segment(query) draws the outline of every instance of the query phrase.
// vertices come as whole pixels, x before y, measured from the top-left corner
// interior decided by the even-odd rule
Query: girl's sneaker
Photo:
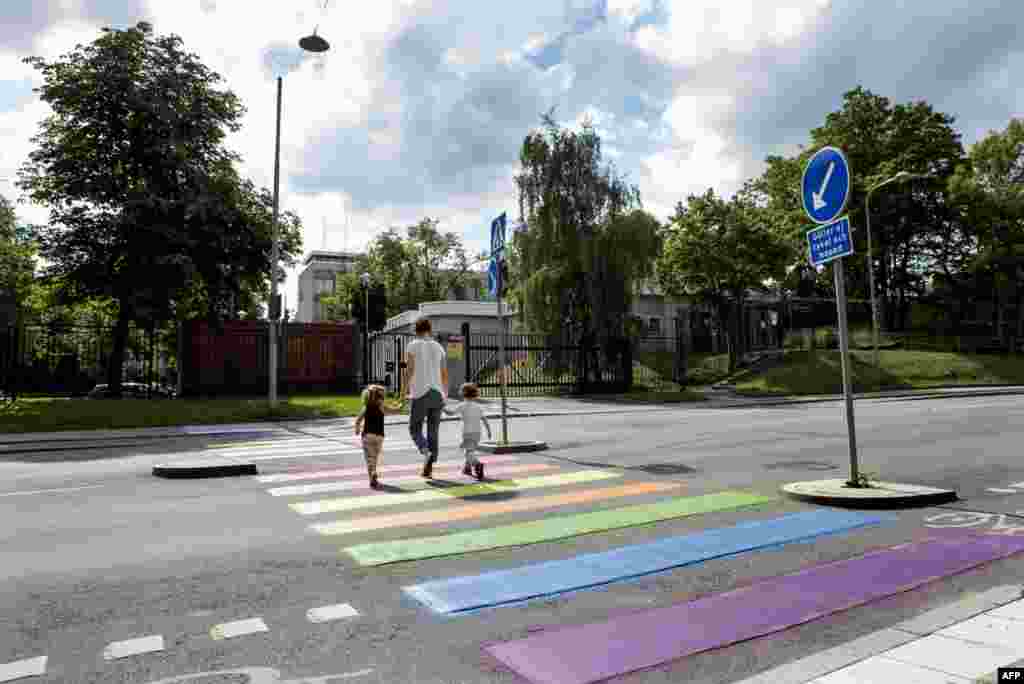
[[[471,476],[473,475],[472,471],[472,467],[470,463],[466,462],[462,471],[462,473],[466,476]]]
[[[370,479],[370,487],[375,490],[379,488],[379,484],[377,475],[373,475]]]
[[[478,460],[474,465],[474,471],[476,479],[483,481],[484,477],[484,464]]]

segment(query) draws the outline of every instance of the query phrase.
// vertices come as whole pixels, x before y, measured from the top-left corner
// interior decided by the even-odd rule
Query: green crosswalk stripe
[[[737,491],[724,491],[706,495],[673,499],[660,502],[557,517],[478,530],[429,537],[354,545],[343,549],[361,565],[368,566],[467,553],[482,550],[524,545],[560,539],[585,534],[645,524],[670,519],[759,504],[777,500],[773,497]]]

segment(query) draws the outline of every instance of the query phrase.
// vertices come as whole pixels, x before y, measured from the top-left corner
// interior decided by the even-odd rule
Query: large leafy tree
[[[663,291],[670,295],[695,297],[712,305],[719,320],[726,323],[730,373],[737,367],[740,340],[740,313],[749,290],[765,290],[768,282],[781,280],[793,256],[790,244],[768,225],[766,211],[739,196],[730,200],[721,199],[710,189],[702,195],[689,195],[686,204],[679,203],[669,224],[664,231],[664,244],[657,262],[657,279]]]
[[[991,290],[975,292],[977,296],[992,297],[998,301],[996,326],[1000,335],[1009,346],[1016,348],[1015,340],[1024,335],[1024,120],[1012,119],[1004,131],[993,131],[971,148],[968,159],[957,170],[949,184],[953,200],[964,215],[964,222],[970,226],[976,247],[974,258],[965,269],[970,275],[968,282],[988,284]]]
[[[841,147],[849,157],[854,178],[850,201],[850,213],[863,247],[858,253],[866,253],[864,201],[869,188],[901,171],[932,175],[931,181],[916,181],[910,184],[890,184],[873,195],[872,212],[873,253],[878,298],[883,324],[887,328],[902,327],[910,300],[923,292],[925,279],[934,266],[921,257],[921,244],[946,217],[942,195],[946,181],[964,156],[960,135],[953,126],[955,117],[936,111],[925,102],[893,104],[890,100],[859,87],[845,94],[842,109],[827,116],[824,125],[811,131],[813,146],[833,145]],[[862,293],[867,293],[865,271],[859,267]],[[856,258],[853,263],[859,266],[865,262]],[[904,314],[897,320],[897,311]]]
[[[0,327],[13,324],[22,309],[32,287],[35,267],[35,246],[30,234],[19,224],[13,207],[4,196],[0,196]]]
[[[20,171],[20,184],[35,202],[50,206],[50,222],[39,230],[41,253],[51,265],[47,274],[60,284],[65,300],[109,299],[116,304],[116,324],[108,381],[115,392],[119,389],[129,323],[133,321],[153,321],[203,312],[215,321],[247,307],[245,296],[263,295],[270,272],[270,194],[239,178],[234,166],[239,157],[224,148],[226,132],[239,130],[243,106],[232,92],[216,88],[221,77],[204,66],[195,55],[183,51],[179,36],[156,37],[150,25],[142,23],[128,30],[105,30],[99,38],[49,63],[36,56],[25,60],[41,72],[45,83],[36,91],[54,112],[41,123],[34,150]],[[292,264],[300,249],[297,217],[287,214],[282,222],[282,255]]]
[[[358,272],[362,272],[357,267],[357,272],[349,273],[338,273],[335,278],[335,289],[333,294],[321,296],[320,300],[324,307],[325,319],[338,321],[361,317],[364,306],[360,307],[362,291]]]
[[[393,228],[377,236],[368,247],[366,261],[358,265],[357,270],[366,269],[374,284],[384,284],[387,298],[386,315],[390,317],[404,311],[416,308],[421,302],[447,299],[450,293],[468,284],[472,276],[471,263],[461,239],[456,233],[439,231],[439,220],[427,217],[401,232]],[[346,306],[353,295],[350,284],[340,279],[337,284],[335,297],[342,306]]]
[[[600,138],[588,120],[579,132],[560,128],[549,113],[542,117],[543,127],[527,135],[520,150],[520,173],[515,177],[520,215],[527,229],[515,232],[511,277],[515,285],[511,293],[528,327],[555,336],[567,331],[577,339],[600,342],[608,353],[613,341],[624,336],[627,311],[636,286],[653,273],[653,259],[659,247],[658,221],[642,211],[639,190],[625,182],[611,166],[602,165]]]
[[[770,225],[790,242],[794,256],[789,283],[795,284],[795,266],[807,263],[805,232],[812,226],[802,209],[800,194],[801,174],[810,155],[825,144],[842,149],[851,163],[853,179],[848,209],[854,231],[855,251],[859,256],[866,253],[865,197],[869,188],[901,171],[932,175],[932,180],[889,184],[872,195],[873,264],[880,304],[887,327],[898,326],[897,310],[905,314],[908,302],[924,291],[927,275],[956,261],[957,253],[942,247],[962,244],[963,232],[944,196],[945,182],[963,158],[963,148],[952,116],[938,112],[925,102],[896,104],[859,86],[844,94],[842,108],[827,115],[823,125],[812,130],[810,145],[792,157],[768,156],[765,172],[746,186],[742,195],[768,211]],[[866,298],[868,292],[865,259],[861,257],[846,260],[851,296]],[[944,235],[947,239],[937,243],[935,235]]]

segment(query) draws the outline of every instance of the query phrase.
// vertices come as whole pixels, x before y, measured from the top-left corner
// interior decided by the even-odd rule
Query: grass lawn
[[[145,400],[139,399],[104,400],[52,398],[20,398],[16,403],[0,406],[0,432],[41,432],[67,430],[105,429],[246,422],[266,420],[355,416],[361,408],[361,396],[312,395],[308,396],[280,397],[277,408],[271,411],[265,397],[255,398]]]
[[[854,392],[868,392],[883,389],[917,389],[942,386],[975,385],[1024,384],[1024,356],[888,350],[880,350],[880,369],[873,368],[871,351],[851,351],[852,381]],[[740,371],[733,377],[737,392],[751,395],[778,394],[837,394],[842,392],[842,376],[839,352],[818,350],[817,352],[787,351],[782,364],[755,375],[749,371]]]

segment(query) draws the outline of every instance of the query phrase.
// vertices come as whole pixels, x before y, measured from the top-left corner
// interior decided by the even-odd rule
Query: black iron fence
[[[582,344],[564,337],[555,337],[534,333],[507,333],[504,338],[504,364],[501,363],[501,336],[497,333],[472,332],[468,325],[463,327],[462,336],[465,347],[465,377],[479,386],[483,395],[491,397],[499,396],[503,380],[509,397],[551,394],[625,392],[632,383],[632,350],[624,339],[611,350],[602,350],[597,344]]]
[[[33,393],[79,396],[88,392],[97,384],[106,383],[109,360],[113,345],[113,329],[111,325],[61,322],[30,322],[0,329],[0,391],[6,395]],[[122,382],[138,382],[151,386],[176,384],[175,352],[176,336],[173,329],[130,325],[122,377]]]
[[[385,386],[389,392],[398,392],[400,388],[404,354],[407,346],[416,336],[411,333],[381,332],[370,336],[366,349],[366,366],[365,377],[366,383],[373,383]]]

